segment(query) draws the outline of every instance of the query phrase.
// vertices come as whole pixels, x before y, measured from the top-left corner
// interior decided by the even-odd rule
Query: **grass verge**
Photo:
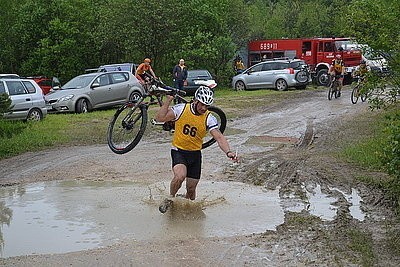
[[[99,110],[84,114],[49,114],[42,122],[36,122],[26,123],[19,121],[14,121],[0,120],[0,160],[30,151],[34,152],[59,146],[64,146],[102,144],[106,143],[106,135],[108,124],[116,109],[109,109],[107,110]],[[279,92],[272,90],[235,91],[229,88],[219,88],[216,91],[216,98],[215,105],[223,107],[228,117],[237,117],[238,111],[245,110],[249,112],[255,112],[251,107],[255,107],[264,105],[269,101],[278,101],[299,92],[294,90],[285,92]],[[156,107],[149,108],[149,118],[153,117],[156,111]],[[145,131],[151,131],[152,127],[148,127]]]

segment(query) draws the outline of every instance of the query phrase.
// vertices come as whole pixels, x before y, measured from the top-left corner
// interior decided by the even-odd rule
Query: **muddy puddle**
[[[311,213],[324,219],[333,219],[335,211],[333,204],[336,200],[334,197],[323,194],[317,186],[308,192],[308,200],[300,200],[293,197],[291,203],[283,201],[279,196],[279,188],[275,190],[268,190],[263,187],[231,182],[219,182],[201,181],[198,191],[198,199],[194,202],[181,198],[175,198],[173,207],[165,214],[158,212],[158,206],[167,195],[169,182],[162,182],[150,185],[131,182],[75,181],[57,181],[11,186],[0,188],[0,199],[2,231],[1,257],[6,257],[35,254],[62,253],[96,248],[111,245],[125,239],[136,241],[151,240],[171,240],[201,237],[220,237],[261,233],[267,230],[275,230],[277,226],[284,222],[284,212],[289,210],[296,211],[307,209]],[[357,201],[352,207],[357,216],[363,213],[359,210],[360,199],[355,191],[346,197]]]

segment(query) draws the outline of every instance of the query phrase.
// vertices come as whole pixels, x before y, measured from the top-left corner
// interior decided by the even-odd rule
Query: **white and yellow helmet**
[[[212,105],[214,100],[213,95],[213,91],[209,88],[206,86],[200,86],[196,91],[194,97],[195,100],[197,100],[205,105]]]

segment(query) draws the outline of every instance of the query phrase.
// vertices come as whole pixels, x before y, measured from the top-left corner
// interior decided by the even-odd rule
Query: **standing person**
[[[155,78],[157,78],[150,64],[151,62],[152,61],[148,58],[145,58],[143,63],[140,64],[137,68],[135,74],[135,76],[143,86],[145,84],[147,79],[146,76],[146,75],[150,75],[154,77]]]
[[[238,58],[235,64],[236,65],[235,70],[236,68],[236,74],[240,74],[241,73],[245,70],[245,66],[241,58],[242,57],[238,57]]]
[[[178,64],[174,67],[173,71],[174,87],[180,90],[183,90],[184,84],[187,78],[188,72],[187,73],[187,68],[184,63],[185,63],[184,59],[180,59]]]
[[[226,155],[229,158],[238,163],[238,158],[236,153],[232,152],[228,142],[224,135],[219,131],[217,119],[206,109],[213,103],[213,93],[207,86],[201,86],[196,90],[193,102],[184,104],[184,103],[169,107],[174,98],[173,96],[167,96],[166,100],[161,107],[156,116],[156,120],[160,122],[175,121],[175,130],[172,142],[171,155],[172,160],[173,178],[170,184],[170,194],[173,198],[182,186],[182,182],[186,180],[186,198],[192,200],[196,198],[196,190],[201,174],[202,156],[201,152],[203,140],[208,131],[216,141],[221,149]],[[162,213],[166,212],[172,201],[167,199],[159,208]]]
[[[344,63],[340,54],[337,54],[334,60],[332,61],[329,72],[330,72],[330,75],[335,76],[339,76],[339,81],[338,96],[339,98],[341,94],[341,90],[343,86],[343,81],[344,77],[345,69]]]

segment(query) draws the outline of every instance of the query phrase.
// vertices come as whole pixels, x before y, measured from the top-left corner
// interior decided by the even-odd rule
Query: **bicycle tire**
[[[132,106],[134,103],[130,102],[125,104],[117,110],[110,122],[107,133],[107,137],[108,145],[113,152],[117,154],[124,154],[130,151],[138,144],[142,137],[145,131],[147,124],[147,108],[145,105],[141,105],[132,111]],[[129,116],[129,121],[127,125],[124,119]]]
[[[328,100],[331,100],[333,95],[333,90],[332,86],[330,86],[328,92]]]
[[[361,101],[364,102],[366,101],[367,97],[367,93],[362,93],[361,96]]]
[[[359,96],[358,93],[359,95],[358,85],[354,86],[354,87],[351,94],[351,102],[354,104],[356,104],[358,100]]]
[[[210,111],[212,115],[214,115],[218,121],[220,133],[224,133],[225,129],[226,129],[227,121],[225,113],[219,108],[214,106],[210,106],[208,109],[208,111]],[[202,149],[206,148],[210,146],[216,142],[217,141],[213,138],[212,138],[211,134],[208,134],[205,138],[203,143],[202,145]]]
[[[335,80],[334,83],[333,92],[335,99],[339,97],[338,84],[337,80]]]

